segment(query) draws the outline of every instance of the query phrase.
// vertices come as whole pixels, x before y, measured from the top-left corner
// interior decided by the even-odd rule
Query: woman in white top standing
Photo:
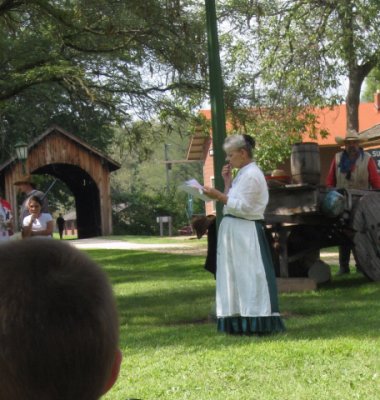
[[[31,196],[28,202],[29,215],[24,218],[23,221],[22,237],[25,238],[37,236],[41,236],[52,237],[53,229],[53,219],[50,213],[41,213],[42,203],[41,199],[37,196]]]
[[[265,209],[269,198],[267,184],[263,173],[253,160],[254,139],[248,135],[233,135],[227,137],[224,143],[227,164],[223,167],[222,174],[224,181],[225,189],[223,193],[214,188],[205,187],[204,192],[210,197],[224,203],[223,218],[218,231],[216,285],[216,309],[218,321],[218,331],[233,334],[266,334],[284,331],[285,328],[279,313],[275,275],[270,249],[267,241],[263,222]],[[236,177],[232,179],[232,168],[239,169]]]

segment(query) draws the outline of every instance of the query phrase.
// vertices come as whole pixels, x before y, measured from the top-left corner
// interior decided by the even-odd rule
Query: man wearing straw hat
[[[380,177],[377,171],[375,160],[366,152],[359,145],[367,139],[364,135],[360,135],[354,130],[349,130],[344,138],[337,136],[335,139],[336,143],[344,147],[343,151],[337,153],[332,161],[326,181],[326,186],[347,189],[380,189]],[[349,242],[339,247],[339,268],[338,275],[350,273],[349,265],[350,255],[352,246]]]

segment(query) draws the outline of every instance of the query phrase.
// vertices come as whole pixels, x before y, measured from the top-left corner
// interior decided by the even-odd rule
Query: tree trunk
[[[349,82],[349,87],[348,92],[346,98],[346,111],[347,115],[346,120],[346,125],[347,131],[352,130],[359,131],[359,115],[360,91],[362,82],[358,81],[358,79],[353,78],[351,73],[350,75]]]
[[[346,98],[346,110],[347,114],[346,121],[346,126],[347,130],[354,130],[359,132],[359,111],[360,97],[361,87],[364,80],[374,66],[372,62],[369,62],[360,66],[355,66],[349,67],[349,87],[348,92]]]

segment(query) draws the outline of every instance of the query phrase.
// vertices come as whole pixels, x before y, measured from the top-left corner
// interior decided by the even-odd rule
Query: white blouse
[[[223,215],[229,214],[238,217],[251,220],[264,219],[264,212],[269,200],[269,196],[267,184],[263,173],[254,161],[240,169],[232,183],[232,185],[228,193],[228,200],[223,209]]]
[[[32,232],[36,232],[45,230],[47,228],[47,224],[48,222],[53,220],[51,214],[47,213],[41,213],[38,218],[35,219],[32,224]],[[23,226],[29,226],[32,215],[27,215],[23,220]]]

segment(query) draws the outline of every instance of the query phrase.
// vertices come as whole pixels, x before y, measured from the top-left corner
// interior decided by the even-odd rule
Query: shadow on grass
[[[197,256],[114,250],[93,250],[88,253],[99,263],[103,265],[115,287],[119,309],[122,331],[122,342],[125,334],[128,338],[127,343],[137,348],[147,348],[159,346],[170,346],[175,342],[182,341],[184,345],[218,347],[222,345],[236,345],[237,338],[216,333],[216,325],[208,319],[214,302],[215,282],[212,276],[203,269],[204,258]],[[285,341],[323,339],[341,337],[378,339],[380,335],[380,283],[370,282],[359,273],[337,278],[313,292],[289,293],[280,295],[280,306],[288,332],[283,334],[253,339],[261,341]],[[251,339],[238,337],[243,342]]]
[[[358,273],[338,277],[334,277],[332,281],[323,285],[317,291],[297,294],[282,295],[281,300],[282,309],[286,317],[285,321],[288,326],[288,333],[295,338],[333,338],[339,336],[359,338],[367,337],[378,338],[380,330],[380,282],[372,282]]]
[[[334,290],[338,288],[350,288],[357,287],[362,285],[366,285],[371,282],[370,280],[363,275],[359,273],[353,273],[351,274],[337,277],[333,277],[331,281],[320,285],[318,290]]]
[[[102,250],[93,250],[88,252],[98,263],[104,267],[113,284],[121,283],[142,282],[153,282],[164,281],[193,280],[211,277],[211,274],[205,271],[203,267],[204,263],[204,257],[173,254],[146,252],[142,251]]]

